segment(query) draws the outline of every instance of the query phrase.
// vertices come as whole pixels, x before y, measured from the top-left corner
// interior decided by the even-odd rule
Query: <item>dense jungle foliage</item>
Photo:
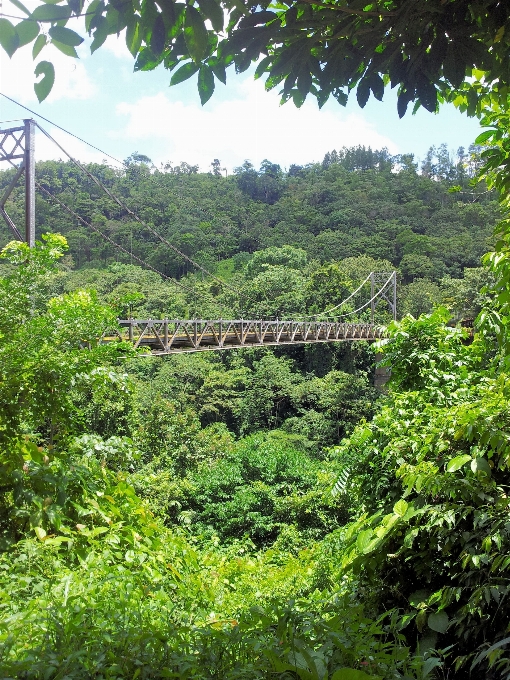
[[[91,168],[164,234],[241,292],[187,271],[64,163],[40,163],[37,180],[102,229],[178,280],[187,290],[135,265],[72,224],[48,202],[38,198],[41,239],[35,249],[13,241],[2,249],[0,273],[0,675],[9,678],[146,678],[336,680],[510,677],[508,614],[510,531],[508,515],[510,265],[504,222],[497,229],[496,251],[479,262],[492,243],[499,205],[485,185],[472,186],[469,179],[480,163],[476,148],[453,163],[444,149],[431,151],[420,173],[409,156],[391,160],[386,153],[358,149],[329,153],[321,165],[282,171],[269,162],[259,173],[246,164],[231,178],[172,169],[155,170],[133,157],[123,174],[101,165]],[[126,343],[99,344],[98,338],[121,314],[142,317],[318,314],[351,292],[370,271],[395,269],[400,273],[399,306],[414,314],[394,323],[381,305],[377,319],[388,324],[388,338],[376,347],[361,343],[247,349],[163,357],[146,357]],[[387,392],[372,387],[376,351],[393,371]],[[474,332],[455,322],[476,317]],[[13,217],[21,208],[18,195],[8,208]]]

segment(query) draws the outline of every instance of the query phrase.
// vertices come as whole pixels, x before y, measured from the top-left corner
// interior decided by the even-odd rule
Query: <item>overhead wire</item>
[[[238,294],[237,290],[216,276],[177,248],[146,223],[114,194],[97,178],[72,156],[45,130],[36,122],[37,126],[43,134],[55,144],[65,155],[118,205],[145,228],[181,257],[223,286]],[[61,205],[66,211],[115,247],[127,254],[141,264],[188,292],[197,294],[196,292],[164,274],[124,248],[81,217],[59,199],[36,182],[39,189]],[[125,164],[109,154],[27,107],[1,92],[2,96],[38,117],[110,158],[121,165]],[[316,318],[324,316],[344,305],[360,291],[370,278],[370,273],[356,290],[340,303],[318,314],[308,315]],[[340,317],[353,315],[366,308],[382,293],[392,278],[393,273],[379,291],[367,302],[355,310],[338,315]],[[12,121],[1,121],[10,122],[23,119],[12,119]]]
[[[58,204],[76,219],[84,225],[99,235],[105,240],[118,249],[129,256],[143,266],[153,271],[158,274],[163,278],[189,293],[193,293],[191,289],[172,278],[166,275],[148,263],[132,253],[116,242],[96,227],[87,221],[74,211],[56,196],[52,194],[43,186],[39,182],[35,182],[37,188]]]
[[[238,294],[237,290],[210,272],[204,267],[188,256],[162,236],[135,213],[122,201],[114,194],[97,178],[72,156],[45,130],[36,122],[37,126],[45,136],[49,139],[84,173],[116,203],[120,207],[124,210],[135,220],[173,251],[189,263],[195,268],[200,270],[223,286]]]
[[[51,199],[56,202],[77,220],[89,228],[115,247],[133,258],[143,266],[153,271],[173,284],[191,294],[191,289],[185,286],[173,278],[166,275],[148,263],[127,250],[122,246],[88,222],[57,197],[52,194],[43,186],[39,182],[35,181],[37,188]],[[9,163],[16,169],[19,167],[10,159],[8,159]]]
[[[0,95],[20,107],[26,110],[35,116],[41,119],[71,136],[107,157],[113,160],[121,166],[125,166],[125,162],[121,161],[87,141],[79,137],[73,133],[38,113],[37,113],[28,107],[18,102],[1,91]],[[14,119],[18,121],[23,119]],[[10,122],[9,120],[4,122]]]

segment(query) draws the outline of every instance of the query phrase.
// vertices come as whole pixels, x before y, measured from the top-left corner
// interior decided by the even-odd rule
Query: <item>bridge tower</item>
[[[8,161],[16,170],[15,175],[0,200],[0,213],[18,241],[24,241],[32,248],[35,244],[35,160],[34,147],[36,122],[32,119],[24,119],[24,126],[0,130],[0,161]],[[24,237],[6,211],[5,206],[7,200],[23,173],[25,177],[25,226]],[[15,160],[21,160],[20,164],[16,165]]]
[[[375,323],[375,314],[376,306],[383,300],[387,303],[394,320],[397,320],[397,284],[396,271],[391,272],[372,272],[370,275],[371,293],[370,297],[371,301],[371,322]]]

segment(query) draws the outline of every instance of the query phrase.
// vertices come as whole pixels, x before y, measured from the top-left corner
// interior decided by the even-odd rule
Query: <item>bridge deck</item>
[[[267,320],[214,320],[127,319],[119,321],[120,330],[105,332],[102,342],[112,342],[120,339],[131,342],[135,347],[145,347],[155,354],[164,354],[226,349],[239,347],[367,340],[372,341],[384,337],[385,327],[367,323],[348,323],[321,321]]]

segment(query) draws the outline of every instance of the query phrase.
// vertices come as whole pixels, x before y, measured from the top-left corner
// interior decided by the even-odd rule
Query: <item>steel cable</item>
[[[223,286],[238,294],[237,290],[210,272],[204,267],[185,254],[157,232],[145,222],[116,196],[99,180],[65,150],[52,136],[36,123],[38,127],[43,133],[50,140],[81,170],[119,206],[146,229],[164,243],[168,247],[194,267],[200,270]]]

